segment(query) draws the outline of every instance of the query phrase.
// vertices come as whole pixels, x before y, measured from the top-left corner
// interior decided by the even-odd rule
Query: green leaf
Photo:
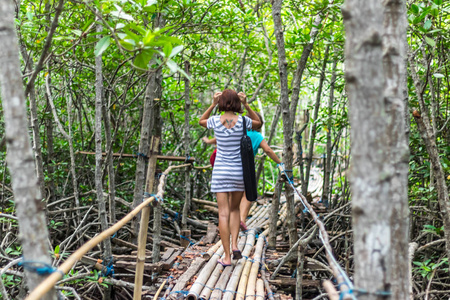
[[[103,52],[109,47],[110,43],[110,37],[108,36],[104,36],[106,37],[101,38],[98,42],[95,47],[94,54],[96,56],[102,55]]]
[[[163,52],[165,57],[169,57],[171,53],[173,48],[172,49],[172,44],[170,43],[165,43],[164,45]]]
[[[171,71],[173,73],[177,72],[179,68],[178,68],[177,64],[173,61],[172,60],[168,60],[166,64],[167,64],[167,65]]]
[[[177,46],[173,48],[171,53],[170,54],[169,58],[171,58],[175,56],[180,52],[183,50],[184,46],[180,45],[181,46]]]
[[[73,33],[78,36],[80,37],[82,33],[82,31],[80,30],[72,29],[72,33]]]
[[[431,28],[432,24],[431,20],[427,20],[424,24],[423,28],[424,26],[424,30],[425,29],[427,30]]]
[[[444,78],[445,76],[443,74],[439,73],[435,73],[432,75],[436,78]]]
[[[142,69],[148,69],[148,65],[152,57],[152,55],[148,52],[150,51],[143,51],[137,55],[134,61],[134,65]]]
[[[437,5],[441,5],[443,2],[443,0],[434,0],[434,3]]]
[[[59,254],[60,249],[60,245],[57,245],[54,250],[55,255],[56,254]]]
[[[434,40],[428,37],[425,37],[425,39],[426,43],[433,47],[435,47],[436,43]]]
[[[411,10],[413,14],[417,15],[419,12],[419,8],[416,4],[412,4],[411,6]]]
[[[150,30],[147,30],[145,35],[143,39],[143,42],[145,46],[147,46],[151,45],[152,42],[156,35]]]
[[[111,15],[112,15],[118,18],[124,19],[130,21],[134,21],[133,17],[130,15],[124,12],[123,10],[124,9],[119,6],[115,4],[113,5],[116,7],[117,11],[111,11]]]

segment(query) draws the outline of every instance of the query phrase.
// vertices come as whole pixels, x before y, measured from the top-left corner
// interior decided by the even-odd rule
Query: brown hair
[[[259,118],[259,119],[261,123],[262,124],[258,127],[260,128],[254,129],[259,132],[260,132],[262,128],[264,125],[264,121],[261,114],[260,113],[255,111],[255,112]]]
[[[219,111],[230,111],[234,112],[241,113],[243,112],[241,108],[241,102],[239,97],[236,91],[228,89],[227,89],[222,92],[222,93],[219,99],[218,105],[219,109]]]

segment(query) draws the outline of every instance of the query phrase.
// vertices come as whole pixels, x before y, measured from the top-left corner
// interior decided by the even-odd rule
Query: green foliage
[[[413,261],[413,264],[417,266],[418,267],[414,268],[416,272],[417,272],[423,277],[427,279],[430,279],[432,275],[437,269],[443,265],[447,265],[448,266],[448,258],[442,258],[444,259],[440,259],[438,263],[434,263],[433,264],[432,259],[428,259],[422,262],[418,261]],[[442,271],[446,271],[445,269]],[[447,269],[448,272],[448,267]]]

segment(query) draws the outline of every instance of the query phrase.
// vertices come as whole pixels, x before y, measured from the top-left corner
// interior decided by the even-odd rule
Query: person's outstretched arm
[[[238,95],[241,101],[248,113],[248,116],[251,120],[252,118],[252,129],[257,129],[261,127],[261,121],[256,113],[254,112],[246,101],[246,95],[242,92],[241,91]]]
[[[272,160],[278,164],[281,164],[281,161],[275,153],[270,147],[264,139],[260,144],[260,146],[263,150]]]
[[[216,92],[213,97],[213,102],[210,106],[203,114],[200,118],[199,123],[202,126],[206,128],[207,128],[207,121],[210,116],[211,113],[215,106],[218,104],[219,98],[222,93],[220,92]]]
[[[209,139],[209,138],[205,136],[205,137],[202,138],[203,142],[207,144],[217,144],[217,141],[215,137],[211,139]]]

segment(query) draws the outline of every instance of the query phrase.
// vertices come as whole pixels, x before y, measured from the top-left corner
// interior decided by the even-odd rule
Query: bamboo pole
[[[255,242],[255,235],[256,231],[251,229],[246,233],[247,238],[246,239],[244,250],[242,252],[243,258],[238,261],[232,275],[227,283],[225,291],[222,298],[224,300],[233,300],[235,293],[237,287],[241,277],[241,274],[243,270],[248,257],[251,252]]]
[[[230,277],[235,265],[236,265],[236,261],[232,261],[232,266],[224,268],[224,269],[220,277],[215,286],[214,290],[211,295],[210,300],[221,300],[222,298],[223,292],[225,288],[226,284]]]
[[[255,252],[248,280],[245,299],[248,300],[255,300],[256,282],[259,269],[260,265],[262,251],[264,244],[265,240],[265,236],[259,236],[258,241],[255,248]]]
[[[211,299],[215,298],[220,299],[222,298],[222,291],[227,282],[230,277],[231,270],[237,263],[232,261],[232,268],[224,268],[222,265],[218,264],[215,268],[211,276],[205,285],[200,294],[200,299]],[[239,240],[238,245],[238,249],[242,250],[246,247],[246,243],[248,234],[244,234]],[[251,248],[247,251],[247,252],[251,251]],[[246,254],[243,252],[244,256]]]
[[[141,300],[142,290],[143,278],[146,249],[148,226],[149,219],[151,208],[147,205],[142,211],[140,223],[140,228],[138,238],[138,249],[136,261],[135,282],[133,298],[135,300]],[[155,173],[157,161],[157,157],[156,155],[159,149],[160,137],[152,136],[150,145],[148,165],[145,192],[152,194],[155,180]],[[154,263],[157,262],[156,257],[159,259],[159,249],[154,248],[152,254]]]
[[[211,293],[213,292],[214,288],[213,288],[218,280],[220,275],[222,272],[224,268],[221,264],[217,264],[215,268],[200,294],[200,299],[210,299]]]
[[[255,298],[261,300],[261,299],[263,300],[265,299],[264,284],[263,280],[259,278],[256,282],[256,291]]]
[[[189,300],[196,300],[199,298],[199,294],[202,290],[205,283],[215,268],[217,264],[217,260],[221,257],[224,251],[223,247],[220,244],[220,248],[212,255],[210,260],[209,261],[202,270],[201,270],[199,275],[189,291],[187,298]]]
[[[154,197],[144,198],[144,201],[118,222],[109,228],[85,243],[62,263],[54,273],[50,274],[45,280],[32,291],[31,291],[26,300],[36,300],[40,299],[54,286],[56,282],[62,278],[64,274],[68,273],[75,263],[79,261],[85,254],[100,243],[105,239],[108,238],[120,229],[137,215],[141,210],[149,205],[154,201]],[[184,164],[182,165],[169,167],[162,175],[159,183],[157,196],[162,198],[165,184],[165,178],[171,170],[188,166],[189,164]]]
[[[249,275],[252,264],[252,262],[251,260],[247,260],[243,269],[236,295],[236,300],[244,300],[245,298],[245,293],[247,285]]]
[[[272,291],[268,280],[267,279],[265,269],[266,271],[266,262],[265,264],[266,256],[266,251],[268,246],[268,242],[266,241],[262,252],[261,261],[262,266],[260,271],[261,273],[261,278],[263,279],[265,288],[266,288],[268,300],[274,300],[273,292]]]
[[[154,297],[153,296],[153,300],[157,300],[159,295],[161,292],[167,281],[167,278],[161,285],[157,291]]]
[[[208,251],[207,252],[203,254],[203,258],[208,259],[210,259],[214,254],[222,245],[222,241],[220,239],[214,246],[210,247]]]

